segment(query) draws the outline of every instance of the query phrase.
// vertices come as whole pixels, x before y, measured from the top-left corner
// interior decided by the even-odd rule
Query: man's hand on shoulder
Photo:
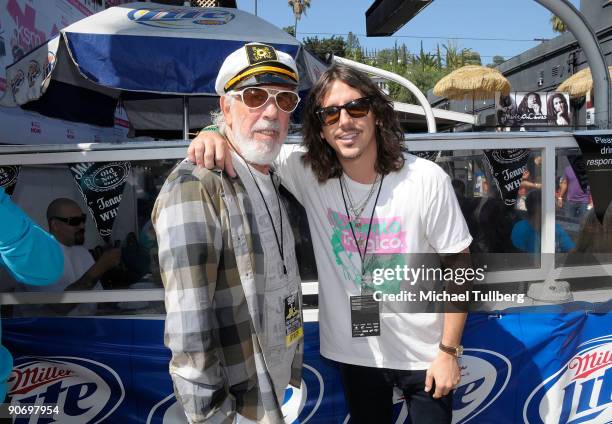
[[[196,163],[198,167],[204,167],[211,170],[217,168],[224,170],[230,177],[236,177],[229,148],[227,141],[219,132],[213,131],[201,131],[191,143],[188,149],[188,159],[192,162]]]
[[[437,356],[431,364],[426,374],[425,387],[425,392],[430,392],[435,381],[435,392],[431,395],[436,399],[446,395],[458,385],[460,380],[460,371],[457,359],[456,357],[445,352],[439,351]]]

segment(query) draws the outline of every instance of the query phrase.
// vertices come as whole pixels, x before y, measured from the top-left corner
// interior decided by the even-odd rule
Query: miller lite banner
[[[509,309],[499,314],[478,313],[469,315],[463,338],[464,354],[460,360],[461,382],[454,392],[453,423],[546,424],[606,424],[612,421],[612,314],[596,312],[609,310],[609,304],[601,309],[595,304],[576,312],[576,302],[562,305],[529,307],[531,313],[524,313],[524,308]],[[184,424],[186,419],[174,396],[168,369],[170,353],[163,345],[163,319],[61,318],[3,319],[4,343],[14,357],[14,368],[8,382],[8,402],[14,406],[41,405],[51,406],[42,414],[16,417],[16,424],[66,423],[70,424],[107,423]],[[282,408],[287,423],[342,424],[351,422],[344,400],[339,372],[335,364],[319,356],[318,323],[306,322],[305,327],[305,362],[301,389],[287,388]],[[401,395],[395,394],[394,424],[409,423],[408,413]]]
[[[121,201],[125,184],[130,174],[131,168],[131,162],[102,162],[98,163],[84,163],[70,164],[69,168],[86,203],[90,214],[94,218],[99,235],[107,242],[110,240],[113,226]]]
[[[20,165],[4,165],[0,167],[0,187],[4,188],[5,193],[10,196],[13,192],[16,184],[20,169]]]
[[[581,150],[585,168],[588,179],[596,215],[600,223],[603,223],[603,219],[606,211],[612,200],[612,191],[609,184],[612,180],[612,133],[599,133],[576,133],[574,136]]]
[[[526,169],[528,159],[530,153],[528,149],[508,149],[504,150],[484,150],[484,161],[494,179],[495,185],[501,198],[506,206],[515,206],[519,189],[523,175]]]

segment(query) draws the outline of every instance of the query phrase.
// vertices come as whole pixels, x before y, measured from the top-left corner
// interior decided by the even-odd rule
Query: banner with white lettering
[[[78,187],[87,205],[89,212],[94,219],[100,236],[108,243],[111,235],[113,226],[121,201],[124,187],[131,170],[131,162],[111,162],[85,163],[70,164],[69,168]]]
[[[0,187],[4,188],[5,193],[10,196],[13,192],[17,181],[20,169],[20,165],[5,165],[0,167]]]
[[[501,198],[506,206],[513,206],[516,204],[518,191],[520,186],[523,174],[525,172],[530,152],[528,149],[507,149],[503,150],[484,150],[484,161],[489,169]]]
[[[595,213],[600,223],[603,223],[603,217],[612,199],[612,191],[609,186],[612,182],[612,133],[607,134],[573,134],[581,150],[591,191]]]

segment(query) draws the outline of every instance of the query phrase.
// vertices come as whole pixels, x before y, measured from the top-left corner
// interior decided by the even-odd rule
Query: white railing
[[[411,151],[424,151],[439,150],[444,151],[525,148],[541,150],[543,155],[542,171],[543,195],[542,213],[541,260],[538,267],[489,272],[487,276],[487,283],[500,283],[538,281],[554,278],[603,277],[612,275],[612,264],[556,268],[554,263],[555,241],[555,160],[558,149],[577,148],[577,144],[570,133],[557,132],[530,133],[526,132],[500,133],[457,133],[406,135],[406,144]],[[185,158],[187,142],[176,142],[152,142],[121,144],[95,144],[83,146],[58,145],[54,146],[0,146],[0,165],[37,165],[82,162],[175,159]],[[163,289],[149,289],[143,290],[127,289],[129,290],[73,291],[58,293],[0,293],[0,304],[41,303],[124,302],[159,301],[164,300]],[[303,294],[318,294],[318,285],[316,281],[303,283]],[[289,143],[300,142],[300,137],[289,137]]]

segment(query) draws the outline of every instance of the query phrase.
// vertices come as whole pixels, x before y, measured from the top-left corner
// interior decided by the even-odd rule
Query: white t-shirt
[[[263,251],[266,287],[264,298],[265,303],[263,324],[264,332],[258,336],[262,342],[267,368],[271,376],[279,403],[283,403],[284,392],[291,378],[291,366],[299,339],[295,339],[288,347],[286,341],[286,301],[299,302],[299,290],[300,280],[295,253],[295,244],[291,227],[284,205],[280,203],[281,211],[279,211],[279,199],[269,175],[264,174],[251,167],[252,177],[241,159],[232,151],[233,163],[249,195],[257,223],[257,231]],[[282,210],[282,228],[284,263],[288,274],[283,273],[283,265],[272,224],[280,241],[281,233],[280,214]],[[254,182],[253,177],[257,181],[258,189]],[[258,367],[264,364],[255,363]],[[266,203],[262,201],[262,193]],[[270,222],[270,214],[273,222]],[[266,209],[266,204],[270,213]]]
[[[63,273],[57,282],[53,284],[44,286],[32,286],[21,285],[22,290],[30,291],[53,292],[64,292],[68,286],[77,281],[93,266],[95,262],[89,251],[84,247],[79,245],[71,246],[66,246],[60,243],[64,256],[64,268]],[[20,316],[26,316],[57,315],[49,308],[42,305],[24,305],[20,307]],[[97,310],[97,305],[94,303],[82,303],[74,306],[67,314],[69,316],[80,316],[95,315]],[[102,290],[103,286],[97,281],[92,290]]]
[[[352,337],[349,297],[361,294],[361,260],[349,226],[338,178],[319,184],[309,167],[305,167],[301,160],[302,152],[299,146],[284,146],[275,166],[283,183],[305,207],[308,218],[318,271],[319,285],[319,319],[321,354],[329,359],[357,365],[398,369],[426,369],[436,356],[443,326],[443,315],[431,313],[380,313],[380,336],[364,337]],[[376,206],[367,252],[379,258],[377,267],[391,268],[410,260],[410,253],[457,253],[468,247],[472,240],[448,176],[437,164],[406,153],[404,167],[399,171],[385,176]],[[347,184],[355,202],[366,198],[371,186],[360,184],[347,178]],[[374,191],[361,216],[362,225],[369,223],[376,196]]]

